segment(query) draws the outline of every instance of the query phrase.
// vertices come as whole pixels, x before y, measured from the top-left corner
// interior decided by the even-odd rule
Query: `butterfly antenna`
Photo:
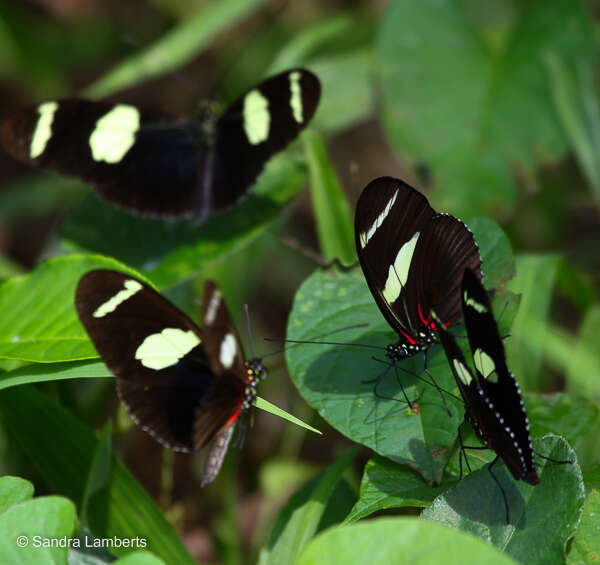
[[[249,343],[250,355],[251,358],[254,359],[253,338],[251,327],[249,312],[249,308],[247,303],[245,303],[244,308],[246,320],[246,326]]]
[[[368,323],[361,323],[336,329],[321,335],[316,336],[311,340],[290,340],[283,338],[264,338],[265,341],[274,342],[278,342],[293,343],[294,345],[277,350],[266,355],[263,358],[284,352],[288,349],[292,348],[299,344],[317,344],[340,345],[357,346],[370,348],[374,348],[380,350],[384,350],[385,348],[377,346],[363,344],[349,343],[325,342],[315,340],[344,331],[368,326]]]

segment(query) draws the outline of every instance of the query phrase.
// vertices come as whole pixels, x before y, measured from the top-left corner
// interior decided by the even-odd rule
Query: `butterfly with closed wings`
[[[202,322],[201,329],[192,320],[144,282],[124,273],[110,270],[94,270],[85,274],[80,280],[76,290],[75,303],[79,317],[102,359],[117,379],[118,394],[134,421],[162,444],[176,451],[187,452],[205,447],[212,442],[205,464],[202,486],[213,481],[221,466],[236,423],[242,413],[247,412],[256,400],[258,382],[266,377],[266,371],[258,358],[245,361],[241,344],[221,292],[212,281],[205,282]]]
[[[370,182],[361,193],[356,207],[355,222],[355,237],[357,253],[365,278],[379,308],[389,324],[398,335],[399,341],[387,346],[387,357],[394,362],[427,350],[438,338],[438,323],[431,319],[430,310],[434,308],[442,325],[449,326],[461,320],[460,284],[463,271],[467,268],[472,269],[478,278],[482,278],[480,253],[472,233],[464,223],[449,214],[437,213],[430,205],[424,195],[403,181],[389,177],[380,177]],[[426,354],[424,371],[428,372]]]
[[[197,222],[203,222],[209,215],[232,206],[252,185],[271,156],[285,148],[311,120],[320,98],[320,83],[315,75],[305,69],[292,69],[269,78],[253,87],[231,104],[219,118],[204,116],[197,120],[177,120],[163,112],[127,104],[73,98],[47,102],[20,110],[5,119],[0,126],[0,142],[8,153],[23,163],[44,168],[88,181],[101,197],[123,208],[143,215],[161,218],[189,216],[196,213]]]

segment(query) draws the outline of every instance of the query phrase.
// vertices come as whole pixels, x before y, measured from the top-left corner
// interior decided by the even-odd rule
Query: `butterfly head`
[[[245,362],[246,375],[248,382],[244,391],[244,399],[241,408],[246,409],[253,405],[257,396],[257,389],[259,382],[265,379],[267,375],[267,371],[260,359],[252,359]]]

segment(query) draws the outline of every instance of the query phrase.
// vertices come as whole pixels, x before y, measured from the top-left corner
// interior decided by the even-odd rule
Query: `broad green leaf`
[[[441,486],[433,487],[425,482],[423,478],[406,467],[393,462],[379,456],[375,456],[366,463],[361,481],[359,498],[350,513],[346,518],[346,522],[352,522],[363,518],[383,509],[407,507],[425,507],[431,504],[434,499],[448,488],[448,483]],[[455,481],[450,482],[454,485]]]
[[[358,452],[358,448],[353,448],[339,458],[324,472],[309,482],[292,496],[281,512],[279,517],[274,526],[267,546],[263,552],[260,561],[261,565],[277,565],[285,563],[293,563],[303,548],[312,538],[318,530],[326,508],[343,474]]]
[[[572,353],[571,361],[567,368],[567,382],[570,389],[578,392],[592,398],[597,398],[600,392],[600,385],[597,371],[589,372],[590,368],[586,362],[586,357],[592,354],[595,358],[597,370],[600,370],[600,305],[594,305],[586,314],[580,329],[576,345]]]
[[[532,325],[536,323],[536,330],[543,332],[535,336],[537,340],[544,340],[544,326],[547,322],[553,289],[560,258],[556,255],[521,255],[517,257],[516,267],[517,275],[507,286],[511,291],[522,294],[522,301],[511,331],[511,338],[505,344],[509,367],[516,376],[523,389],[544,390],[544,383],[539,374],[542,362],[543,351],[539,349],[532,349],[526,341],[532,331]]]
[[[382,17],[377,44],[378,66],[383,88],[381,120],[389,138],[398,151],[415,159],[425,160],[431,168],[436,185],[441,189],[438,200],[442,208],[465,214],[513,206],[517,192],[511,168],[516,166],[525,171],[532,171],[539,160],[558,160],[568,148],[567,140],[555,115],[542,56],[550,50],[566,61],[583,61],[592,64],[595,59],[595,41],[593,23],[582,2],[575,0],[535,0],[523,4],[512,29],[501,37],[504,41],[486,44],[484,35],[460,0],[426,0],[419,2],[396,0],[390,2]]]
[[[45,541],[48,545],[52,539],[56,540],[64,537],[70,538],[75,526],[76,515],[74,505],[67,499],[56,496],[48,496],[25,501],[10,507],[0,514],[0,562],[4,565],[67,565],[67,547],[43,547]]]
[[[331,528],[314,539],[300,555],[296,565],[328,565],[336,563],[347,565],[371,565],[375,564],[402,565],[409,563],[413,565],[463,565],[467,563],[479,563],[489,565],[515,565],[514,561],[486,543],[462,532],[456,531],[434,523],[411,518],[383,518]]]
[[[226,255],[250,242],[277,218],[282,209],[303,188],[305,177],[305,168],[299,163],[281,155],[270,161],[256,184],[245,198],[226,212],[216,215],[199,227],[191,220],[169,223],[164,221],[138,217],[118,210],[113,206],[99,201],[94,197],[88,200],[67,219],[62,232],[63,241],[67,247],[110,255],[144,272],[161,288],[173,285],[196,274],[208,265],[223,259]]]
[[[536,457],[536,466],[541,482],[535,486],[514,480],[500,460],[494,467],[494,473],[505,491],[509,510],[510,524],[506,524],[506,512],[501,491],[487,469],[480,469],[463,478],[455,488],[449,490],[434,501],[433,505],[422,513],[423,518],[439,521],[455,528],[469,532],[499,547],[508,555],[524,565],[548,565],[564,563],[567,540],[575,533],[584,501],[584,490],[581,471],[576,461],[575,453],[562,438],[551,435],[533,442],[535,450],[558,461],[570,460],[573,464],[559,464]]]
[[[396,364],[403,370],[386,370],[386,365],[371,358],[371,353],[381,360],[385,358],[385,346],[398,340],[378,309],[360,271],[328,273],[317,271],[305,281],[297,292],[288,322],[287,338],[291,340],[311,340],[335,331],[335,345],[303,344],[287,349],[286,358],[292,380],[306,401],[335,428],[349,438],[370,448],[380,455],[410,466],[430,481],[438,481],[449,456],[449,448],[455,440],[457,427],[463,415],[462,405],[450,397],[447,401],[453,417],[448,417],[437,390],[414,376],[422,371],[423,356],[419,355]],[[453,391],[456,385],[440,346],[435,345],[428,351],[428,365],[442,389]],[[418,402],[412,409],[405,402],[398,381],[402,383],[409,400]],[[375,395],[373,380],[385,373],[383,377]],[[364,347],[353,347],[347,344],[364,344]],[[327,336],[315,341],[329,342]],[[345,331],[338,331],[346,327],[352,327]],[[368,324],[357,328],[356,324]]]
[[[32,483],[19,477],[9,476],[4,476],[0,478],[0,512],[4,511],[11,506],[32,498],[34,490]]]
[[[0,394],[0,418],[4,427],[43,477],[55,491],[75,501],[82,500],[87,478],[98,441],[94,434],[66,411],[31,386],[26,385],[3,390]],[[119,460],[112,456],[112,471],[106,495],[106,504],[93,498],[88,510],[91,529],[96,537],[142,538],[147,541],[147,548],[168,563],[195,564],[179,538],[154,502]],[[117,556],[128,552],[130,548],[115,549]]]
[[[597,294],[595,286],[594,279],[590,273],[571,264],[568,260],[564,259],[560,264],[557,277],[557,285],[561,293],[566,296],[569,301],[577,307],[579,311],[584,312],[588,309],[593,307],[597,301]]]
[[[163,560],[153,555],[146,552],[136,552],[135,554],[130,554],[115,561],[112,565],[167,565]]]
[[[324,142],[320,135],[313,131],[307,131],[303,137],[306,151],[309,171],[313,213],[314,213],[321,251],[327,261],[337,259],[344,265],[349,265],[356,261],[356,254],[354,246],[354,230],[347,198],[341,187],[339,180],[328,156]]]
[[[433,386],[421,380],[423,357],[419,355],[397,364],[398,374],[381,362],[370,358],[371,353],[381,360],[385,358],[385,346],[398,340],[378,309],[361,272],[357,269],[349,272],[316,272],[306,280],[297,292],[288,322],[287,339],[294,340],[330,341],[334,344],[303,344],[287,348],[286,357],[292,379],[306,401],[334,427],[349,438],[370,448],[380,455],[409,466],[430,482],[439,482],[464,411],[462,403],[444,395],[452,413],[450,420],[444,409],[440,396]],[[488,235],[481,238],[480,248],[484,267],[489,264],[488,276],[494,281],[508,280],[513,264],[505,255],[511,253],[504,236],[488,234],[501,231],[495,224],[482,220],[477,227],[479,233]],[[428,365],[441,388],[458,394],[456,383],[441,347],[436,345],[428,350]],[[401,382],[409,400],[419,402],[412,408],[408,408],[398,383]],[[374,379],[382,377],[377,388],[378,397],[374,393]],[[366,347],[347,346],[343,344],[362,344]],[[336,332],[335,336],[327,337],[330,332]]]
[[[98,356],[77,316],[74,306],[75,290],[80,277],[89,270],[101,268],[114,269],[141,277],[138,273],[115,260],[105,257],[90,255],[70,255],[49,260],[41,264],[32,273],[11,279],[0,286],[0,358],[39,362],[54,362],[92,358]]]
[[[233,26],[264,4],[266,0],[220,0],[222,1],[206,3],[196,14],[168,32],[159,40],[144,50],[133,55],[86,89],[84,93],[87,97],[100,98],[108,96],[133,85],[138,85],[143,81],[167,74],[189,62],[211,43],[217,35]]]
[[[585,565],[598,563],[600,547],[600,492],[596,490],[592,490],[588,496],[585,503],[584,510],[579,527],[573,539],[567,561],[567,565]]]

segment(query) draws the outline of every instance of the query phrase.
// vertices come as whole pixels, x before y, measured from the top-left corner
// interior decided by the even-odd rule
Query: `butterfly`
[[[498,458],[503,460],[515,480],[522,480],[532,485],[538,484],[539,478],[534,465],[534,454],[529,431],[529,424],[518,383],[507,367],[505,352],[487,293],[476,274],[468,268],[463,273],[461,300],[467,334],[473,357],[474,373],[469,367],[453,335],[439,322],[438,328],[441,341],[465,405],[465,417],[483,444],[498,454],[488,469],[501,489],[505,502],[508,523],[508,507],[504,491],[491,470]],[[437,320],[437,313],[432,311],[433,319]]]
[[[0,143],[9,154],[23,163],[44,168],[88,181],[100,196],[124,209],[148,216],[163,218],[196,215],[198,223],[210,215],[231,206],[247,192],[271,156],[282,150],[307,126],[314,114],[320,98],[320,82],[314,74],[304,69],[292,69],[269,78],[253,87],[232,103],[219,118],[205,115],[196,120],[179,120],[161,111],[127,104],[73,98],[46,102],[19,110],[5,119],[0,126]]]
[[[422,193],[401,180],[389,177],[380,177],[370,182],[363,190],[357,203],[355,217],[355,239],[358,258],[370,290],[385,319],[398,335],[398,342],[387,346],[387,356],[393,361],[400,360],[425,350],[438,339],[438,325],[450,326],[461,320],[460,284],[463,271],[469,267],[481,280],[482,276],[479,249],[469,228],[458,219],[448,214],[436,213]],[[433,321],[429,312],[434,307],[440,322]]]
[[[105,364],[116,377],[118,395],[135,422],[162,444],[176,451],[187,452],[205,447],[212,442],[205,464],[202,486],[211,483],[218,473],[230,442],[235,423],[256,401],[258,383],[266,377],[266,371],[259,359],[246,360],[238,336],[220,290],[212,280],[205,283],[201,329],[191,319],[143,281],[124,273],[110,270],[92,270],[81,277],[76,290],[75,305],[80,319]]]

